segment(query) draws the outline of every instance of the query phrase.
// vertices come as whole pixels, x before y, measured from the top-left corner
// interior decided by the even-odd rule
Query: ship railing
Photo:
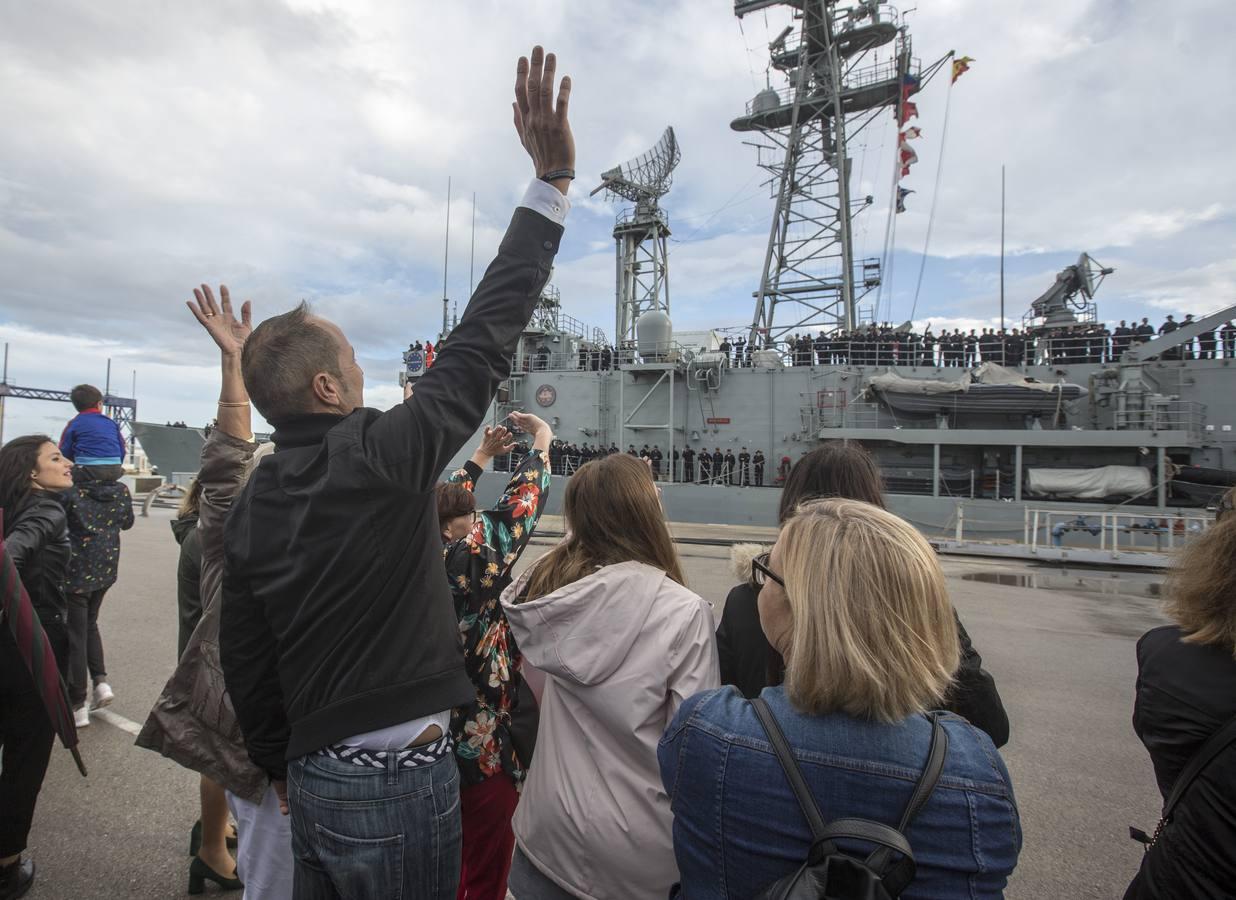
[[[615,215],[615,228],[638,223],[642,224],[651,218],[668,229],[669,225],[669,218],[667,212],[660,207],[647,204],[642,206],[638,205],[625,208]]]
[[[1195,435],[1203,434],[1206,412],[1206,405],[1198,402],[1169,399],[1153,399],[1142,409],[1117,409],[1115,416],[1115,425],[1117,430],[1168,431],[1183,431]]]
[[[1055,366],[1115,363],[1135,341],[1134,337],[1104,335],[1065,337],[977,337],[970,342],[935,335],[929,343],[920,336],[898,335],[890,340],[871,340],[840,338],[813,338],[809,349],[790,340],[777,341],[764,349],[776,349],[786,366],[839,365],[885,367],[972,368],[984,362],[994,362],[1005,367],[1023,369],[1029,366]],[[1163,359],[1217,359],[1236,355],[1216,343],[1178,348],[1175,356],[1163,355]],[[745,353],[741,360],[735,358],[735,365],[750,365]]]
[[[896,57],[870,65],[846,70],[842,80],[842,94],[874,85],[897,81],[900,77]],[[772,89],[778,99],[778,106],[769,108],[767,104],[768,90],[761,91],[759,95],[746,103],[745,109],[747,117],[775,109],[793,105],[796,89],[794,83],[780,88]],[[922,68],[919,58],[913,58],[911,69],[915,74]],[[821,94],[816,94],[812,97],[819,98]],[[812,101],[818,105],[818,98]]]
[[[1170,514],[1125,509],[1090,513],[1073,510],[1027,506],[1024,510],[1023,542],[1034,554],[1041,548],[1065,548],[1067,540],[1077,545],[1075,538],[1082,538],[1082,546],[1094,548],[1117,557],[1127,553],[1171,551],[1199,536],[1213,524],[1214,515],[1204,509],[1194,513]],[[956,528],[959,541],[964,531],[964,508],[959,507]]]
[[[615,358],[617,366],[633,366],[649,364],[683,363],[691,361],[695,354],[675,340],[663,342],[641,342],[638,347],[626,345],[617,348]]]
[[[810,433],[817,433],[825,429],[842,428],[880,428],[880,409],[878,403],[854,402],[833,403],[822,407],[817,400],[817,405],[801,408],[805,423],[809,423]]]
[[[539,355],[535,353],[526,354],[522,360],[522,365],[517,364],[512,370],[517,374],[532,374],[546,372],[577,371],[607,371],[614,368],[614,353],[607,354],[602,350],[585,349],[577,352],[552,351],[545,355]]]

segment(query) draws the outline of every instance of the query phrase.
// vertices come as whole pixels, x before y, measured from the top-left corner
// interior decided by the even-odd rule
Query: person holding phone
[[[511,822],[531,757],[538,721],[536,702],[521,678],[522,659],[498,598],[511,580],[511,571],[527,546],[539,522],[550,484],[547,452],[554,435],[548,423],[529,413],[512,413],[496,429],[485,428],[485,437],[469,461],[436,489],[438,513],[444,544],[444,560],[457,614],[467,670],[477,691],[473,702],[455,709],[450,723],[461,780],[462,860],[460,897],[470,900],[504,900],[515,840]],[[513,433],[531,434],[532,446],[512,474],[500,498],[492,507],[476,511],[473,491],[492,458],[511,452]]]

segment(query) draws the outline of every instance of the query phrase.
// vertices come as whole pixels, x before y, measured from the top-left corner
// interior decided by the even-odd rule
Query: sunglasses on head
[[[752,571],[750,581],[753,587],[761,588],[770,580],[776,583],[784,589],[785,583],[781,577],[772,572],[769,567],[770,553],[766,552],[758,555],[752,560]]]

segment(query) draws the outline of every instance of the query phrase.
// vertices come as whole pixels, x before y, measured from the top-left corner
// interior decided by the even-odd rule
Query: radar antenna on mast
[[[873,198],[851,196],[851,163],[846,144],[898,105],[904,83],[917,83],[922,64],[912,56],[910,38],[896,11],[883,0],[734,0],[734,13],[739,17],[771,7],[786,6],[796,21],[769,43],[770,66],[784,75],[786,86],[763,88],[730,127],[735,131],[758,134],[758,163],[767,173],[776,203],[751,330],[752,342],[775,342],[789,332],[817,329],[832,331],[856,327],[856,302],[882,280],[880,259],[854,259],[851,218],[874,203]]]
[[[620,346],[625,342],[636,340],[636,322],[646,311],[657,310],[669,315],[669,301],[667,242],[670,235],[667,216],[657,203],[670,189],[674,170],[682,157],[672,126],[667,128],[661,138],[653,148],[628,162],[601,173],[602,182],[590,195],[603,191],[609,196],[634,202],[634,208],[625,210],[617,217],[613,233],[616,243],[616,340]]]
[[[1103,266],[1086,253],[1081,253],[1076,264],[1065,267],[1057,276],[1053,285],[1038,298],[1032,302],[1031,309],[1023,318],[1023,325],[1028,332],[1039,333],[1054,329],[1066,329],[1088,325],[1097,321],[1097,307],[1092,301],[1098,288],[1106,277],[1114,272],[1114,268]]]

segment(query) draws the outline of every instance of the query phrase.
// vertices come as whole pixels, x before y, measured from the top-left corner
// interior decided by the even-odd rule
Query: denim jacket
[[[811,835],[782,769],[750,704],[731,686],[695,695],[682,705],[660,744],[658,754],[663,781],[672,804],[674,849],[681,878],[681,897],[691,900],[752,896],[800,866],[808,854]],[[950,739],[945,768],[934,792],[905,833],[915,853],[918,875],[901,896],[907,900],[952,900],[1000,897],[1021,849],[1022,833],[1009,775],[989,736],[948,713],[940,719]],[[795,710],[780,687],[761,692],[783,729],[826,821],[851,816],[896,825],[927,759],[931,728],[928,718],[916,715],[894,724],[861,720],[840,712],[816,717]],[[841,840],[842,849],[865,856],[873,847]]]

